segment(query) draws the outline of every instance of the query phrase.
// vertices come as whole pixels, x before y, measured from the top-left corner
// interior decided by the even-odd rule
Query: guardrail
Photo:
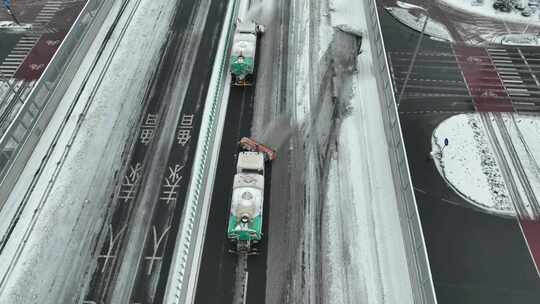
[[[30,93],[24,104],[19,110],[16,117],[10,124],[0,140],[0,209],[3,206],[32,153],[49,121],[55,112],[58,105],[70,84],[105,19],[115,1],[105,0],[88,0],[44,72]]]
[[[399,116],[387,60],[377,8],[376,0],[367,0],[366,18],[368,22],[368,35],[373,53],[375,70],[379,91],[386,136],[388,145],[394,183],[396,187],[396,194],[401,227],[404,232],[404,241],[410,278],[413,288],[412,292],[415,304],[421,303],[432,304],[437,303],[427,253],[415,198],[400,125]]]
[[[180,227],[176,240],[171,269],[163,303],[192,303],[196,288],[198,270],[191,266],[198,266],[200,259],[200,252],[196,252],[204,241],[204,230],[206,226],[207,216],[211,195],[219,151],[220,142],[216,139],[221,138],[226,105],[222,104],[222,96],[226,83],[230,46],[235,27],[235,22],[239,0],[231,0],[228,5],[224,23],[215,59],[201,125],[200,138],[197,145],[192,174]]]

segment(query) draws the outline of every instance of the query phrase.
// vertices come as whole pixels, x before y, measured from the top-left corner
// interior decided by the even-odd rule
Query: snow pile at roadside
[[[502,12],[493,8],[494,0],[485,0],[481,3],[477,0],[439,0],[446,4],[457,9],[474,13],[483,16],[495,18],[504,21],[514,22],[521,23],[537,23],[539,15],[540,9],[529,17],[525,17],[521,15],[521,11],[515,10],[515,9],[510,12]]]
[[[126,141],[138,120],[146,87],[159,59],[160,50],[167,35],[175,1],[171,0],[162,1],[142,0],[103,79],[97,91],[91,92],[100,78],[99,72],[104,68],[112,46],[119,37],[122,26],[136,2],[129,2],[118,26],[110,36],[106,34],[121,4],[116,2],[89,52],[95,54],[102,40],[107,38],[108,44],[62,132],[48,162],[40,171],[41,177],[37,183],[0,259],[0,272],[6,275],[1,291],[0,303],[76,303],[85,280],[85,272],[93,257],[96,236],[105,215],[114,176],[121,166],[120,160]],[[87,56],[48,127],[44,132],[16,187],[1,212],[8,223],[10,218],[4,214],[13,211],[23,199],[26,189],[23,185],[31,179],[60,124],[69,106],[74,100],[81,82],[94,56]]]
[[[365,29],[362,26],[363,23],[360,16],[358,15],[359,11],[356,7],[353,2],[345,0],[329,0],[330,18],[331,24],[333,27],[352,34],[361,37]]]
[[[532,154],[536,158],[537,163],[540,162],[540,139],[539,135],[540,125],[540,116],[519,114],[521,115],[516,115],[516,123],[524,138],[526,143]]]
[[[323,303],[413,303],[411,286],[391,170],[388,155],[376,81],[372,73],[377,71],[373,66],[371,50],[366,40],[361,46],[362,52],[359,56],[356,49],[346,50],[357,59],[350,74],[345,70],[337,72],[348,77],[349,86],[344,85],[337,88],[338,101],[341,105],[337,138],[337,146],[330,161],[327,190],[323,209],[322,232],[323,264],[322,268],[323,284]],[[340,30],[345,29],[352,34],[363,33],[363,41],[371,37],[364,31],[367,27],[363,5],[353,0],[333,0],[330,15],[333,24]]]
[[[489,213],[506,216],[510,216],[515,214],[512,203],[482,122],[477,114],[459,114],[444,121],[434,130],[432,138],[432,155],[436,165],[443,178],[447,181],[460,196],[473,205]],[[448,139],[448,146],[444,147],[444,139]]]
[[[417,31],[421,31],[424,25],[426,16],[423,9],[421,10],[410,7],[406,5],[401,5],[401,7],[387,7],[386,10],[397,19],[404,24],[409,27]],[[433,38],[445,40],[449,41],[453,41],[452,37],[444,25],[436,21],[432,18],[429,18],[424,32],[426,36],[430,36]],[[402,2],[398,1],[398,5]]]

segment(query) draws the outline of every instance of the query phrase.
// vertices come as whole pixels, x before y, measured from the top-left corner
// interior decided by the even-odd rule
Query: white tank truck
[[[246,150],[240,152],[238,156],[237,167],[237,171],[234,177],[232,199],[228,224],[227,236],[234,248],[235,253],[247,255],[257,253],[255,246],[262,240],[263,208],[264,201],[265,167],[265,160],[272,161],[275,157],[275,151],[250,139],[243,138],[239,144],[241,148]],[[256,146],[251,144],[256,142]],[[249,143],[245,142],[249,139]]]
[[[231,54],[230,67],[232,78],[232,84],[236,86],[248,86],[252,84],[255,65],[256,51],[258,38],[264,31],[264,27],[253,22],[243,22],[239,19],[237,22]]]

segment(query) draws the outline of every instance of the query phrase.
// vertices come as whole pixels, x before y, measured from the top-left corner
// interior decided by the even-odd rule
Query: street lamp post
[[[422,41],[429,18],[428,12],[427,10],[422,8],[423,11],[425,12],[426,16],[425,20],[423,24],[422,30],[418,39],[413,56],[408,68],[407,74],[399,94],[397,102],[397,106],[399,107],[402,98],[406,88],[411,73]]]

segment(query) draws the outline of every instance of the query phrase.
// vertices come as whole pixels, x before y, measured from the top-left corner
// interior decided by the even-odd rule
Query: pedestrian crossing
[[[435,51],[422,51],[417,54],[416,59],[410,73],[408,74],[413,55],[413,52],[405,50],[388,50],[387,55],[391,69],[391,73],[397,100],[401,94],[400,112],[425,112],[458,110],[459,111],[470,111],[473,109],[472,104],[472,98],[469,93],[453,54],[450,49]]]
[[[22,37],[8,55],[0,64],[0,77],[6,78],[10,78],[14,77],[16,72],[30,52],[40,39],[41,35],[40,33],[28,33]],[[65,1],[61,0],[51,0],[47,1],[36,17],[33,22],[36,24],[46,24],[52,21],[58,11],[62,10],[66,6]]]
[[[34,35],[30,34],[22,37],[5,59],[4,59],[0,65],[0,71],[2,78],[13,78],[17,70],[31,50],[36,44],[40,38],[39,34]]]
[[[539,80],[540,74],[540,66],[536,63],[540,63],[540,58],[530,56],[519,48],[488,48],[487,50],[490,57],[496,68],[509,96],[515,101],[522,99],[536,99],[540,98],[540,84]]]
[[[403,111],[428,111],[441,110],[446,102],[460,109],[468,107],[466,103],[455,103],[459,101],[471,100],[480,86],[490,92],[475,98],[482,101],[495,93],[498,105],[503,102],[504,96],[514,106],[514,110],[527,112],[540,110],[540,54],[534,48],[512,47],[491,47],[486,49],[480,54],[468,56],[463,54],[457,55],[450,52],[431,52],[423,51],[418,53],[414,67],[411,72],[403,97],[404,101],[401,106]],[[390,50],[387,55],[396,92],[400,92],[403,86],[413,54],[409,51],[399,50]],[[476,74],[468,73],[470,79],[465,83],[463,71],[466,66]],[[430,97],[433,98],[431,104],[423,101]],[[461,67],[457,67],[457,61],[461,63]],[[453,59],[449,59],[452,56],[458,56]],[[487,110],[495,110],[491,108]]]
[[[51,0],[50,2],[49,0],[38,14],[35,20],[36,23],[41,23],[46,24],[50,22],[55,17],[56,13],[64,7],[64,1],[58,0]]]

